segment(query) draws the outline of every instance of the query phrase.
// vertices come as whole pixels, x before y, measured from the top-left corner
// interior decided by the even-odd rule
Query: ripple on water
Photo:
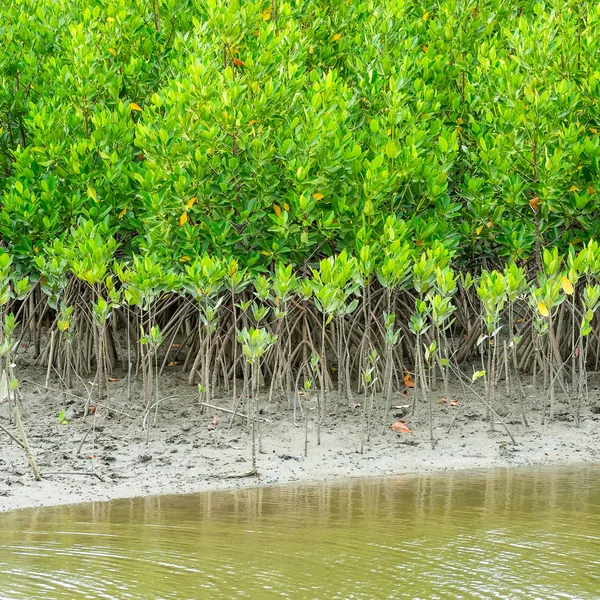
[[[600,599],[600,466],[574,469],[535,469],[358,480],[339,483],[252,489],[163,498],[148,498],[58,508],[25,510],[0,515],[0,600],[64,599],[267,598],[371,599],[375,598],[448,599]]]

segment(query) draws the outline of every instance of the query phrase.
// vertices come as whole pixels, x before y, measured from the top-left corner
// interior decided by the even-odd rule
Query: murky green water
[[[256,489],[178,497],[142,499],[0,514],[0,599],[123,599],[272,598],[349,599],[404,598],[418,599],[455,598],[509,599],[600,598],[600,466],[572,469],[530,469],[518,471],[405,477],[329,484]]]

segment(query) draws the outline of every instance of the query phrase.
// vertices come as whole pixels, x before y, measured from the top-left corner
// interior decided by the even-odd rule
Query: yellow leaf
[[[590,128],[590,132],[594,134],[597,134],[598,132],[598,130],[594,128]]]
[[[130,105],[130,109],[132,110],[139,111],[143,111],[142,107],[140,106],[136,103],[131,103]]]
[[[576,185],[572,185],[569,189],[569,192],[572,192],[579,191],[579,189]]]
[[[187,207],[190,208],[193,206],[197,199],[196,197],[192,197],[187,203]]]
[[[425,12],[422,18],[424,21],[428,19],[429,15],[429,13],[427,12]]]
[[[110,53],[115,56],[117,55],[117,51],[113,48],[109,48],[108,51]]]
[[[310,47],[309,49],[309,53],[311,56],[314,52],[314,48]]]
[[[487,227],[490,228],[491,228],[493,223],[492,223],[491,219],[489,222],[488,220]]]
[[[270,19],[271,17],[271,8],[268,8],[262,12],[262,17],[265,21]]]
[[[588,186],[587,190],[590,195],[594,194],[595,193],[595,189],[590,185],[591,186]]]
[[[266,251],[261,251],[261,254],[265,256],[269,256],[269,253]]]
[[[387,135],[390,136],[392,131],[393,130],[389,129],[387,131]]]
[[[483,229],[483,226],[479,226],[476,230],[476,234],[479,235],[480,235]]]
[[[190,256],[184,255],[178,260],[181,262],[187,262],[191,260]]]
[[[289,211],[290,209],[289,205],[286,203],[284,203],[283,206],[284,210]]]
[[[39,247],[37,246],[34,247],[34,252],[38,253],[39,251]]]
[[[116,20],[112,17],[108,17],[107,20],[107,22],[111,23],[115,21]]]
[[[542,316],[547,317],[549,316],[549,311],[545,304],[540,301],[539,300],[537,304],[538,310]]]
[[[88,186],[87,191],[87,196],[97,201],[97,196],[95,190],[91,187]]]
[[[333,36],[333,41],[337,41],[343,36],[339,33],[334,35]]]
[[[312,197],[317,200],[320,200],[324,198],[324,195],[318,192],[312,194]]]
[[[252,119],[248,124],[249,126],[254,124],[258,122],[257,121],[256,119]]]
[[[180,216],[179,221],[179,225],[182,226],[188,221],[188,216],[186,212],[185,212]]]
[[[464,122],[462,118],[460,116],[456,121],[458,125],[462,125]]]
[[[127,207],[125,207],[118,215],[118,219],[121,219],[126,215],[127,211]]]
[[[568,295],[572,295],[574,292],[574,287],[570,280],[567,277],[563,276],[561,280],[561,285],[564,292]]]
[[[273,205],[273,207],[274,211],[278,218],[281,214],[281,208],[277,205]]]

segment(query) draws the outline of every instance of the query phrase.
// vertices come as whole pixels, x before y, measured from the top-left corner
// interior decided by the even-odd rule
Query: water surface
[[[368,599],[383,598],[440,599],[600,599],[600,466],[571,469],[550,468],[389,478],[208,493],[175,497],[160,497],[0,513],[0,599],[192,599],[247,598]]]

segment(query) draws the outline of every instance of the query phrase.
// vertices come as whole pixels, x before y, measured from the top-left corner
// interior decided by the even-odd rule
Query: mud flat
[[[109,384],[109,396],[94,416],[83,417],[83,401],[42,387],[43,373],[34,369],[21,371],[23,421],[43,480],[35,482],[23,451],[0,431],[0,511],[147,495],[188,493],[214,489],[408,473],[534,465],[562,465],[600,461],[600,416],[596,399],[583,409],[579,428],[574,424],[565,406],[553,422],[542,424],[541,400],[528,397],[529,427],[523,426],[518,415],[497,410],[517,440],[515,446],[498,422],[491,431],[482,406],[457,390],[452,396],[458,407],[436,400],[434,415],[436,444],[433,450],[429,441],[426,406],[420,406],[415,416],[402,416],[402,410],[394,409],[384,418],[376,410],[370,437],[360,455],[361,409],[349,407],[346,399],[330,398],[324,412],[320,446],[317,442],[315,410],[308,412],[308,456],[304,457],[305,429],[301,416],[294,425],[290,399],[283,399],[261,409],[261,447],[257,476],[239,477],[251,469],[251,437],[242,418],[237,418],[229,429],[230,413],[199,407],[193,389],[175,372],[164,383],[164,395],[170,398],[161,402],[156,421],[146,444],[139,390],[134,386],[131,399],[127,400],[127,387],[123,379]],[[400,419],[408,425],[410,433],[397,433],[389,426]],[[214,405],[231,410],[232,401],[230,397],[215,399]],[[8,415],[6,404],[0,406],[0,421],[7,425]],[[399,394],[393,404],[405,405],[411,396]],[[59,424],[59,413],[65,408],[69,424]]]

